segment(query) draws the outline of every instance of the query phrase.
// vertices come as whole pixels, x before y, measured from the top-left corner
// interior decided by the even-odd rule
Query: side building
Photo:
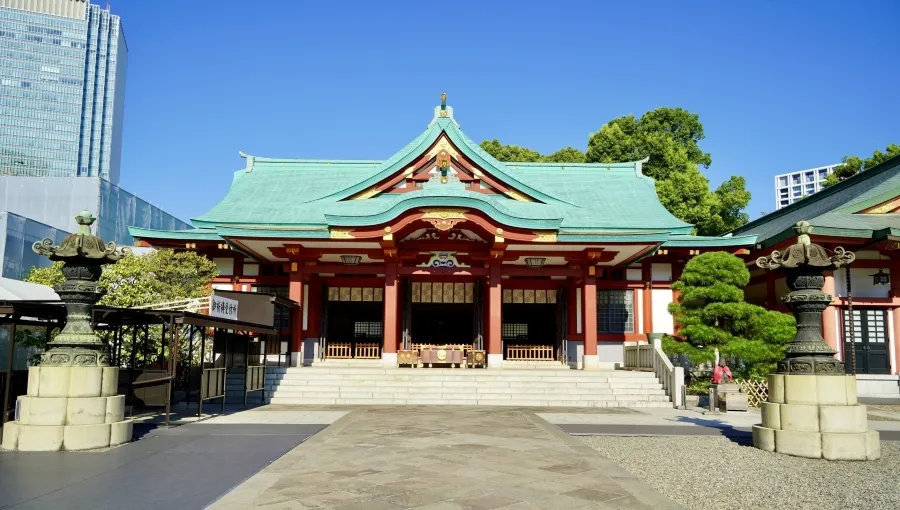
[[[824,290],[835,298],[824,313],[823,328],[825,340],[845,363],[849,371],[855,370],[858,375],[860,396],[900,398],[900,339],[897,334],[900,327],[900,156],[882,163],[811,196],[751,222],[732,233],[737,236],[751,235],[758,237],[754,256],[765,256],[796,241],[793,226],[800,220],[808,221],[813,227],[811,240],[829,250],[839,247],[855,252],[857,259],[849,268],[826,274]],[[784,279],[756,268],[746,292],[747,300],[786,311],[780,300],[788,291]]]

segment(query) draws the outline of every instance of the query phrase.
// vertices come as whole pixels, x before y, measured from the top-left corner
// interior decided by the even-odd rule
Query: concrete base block
[[[721,394],[719,398],[719,403],[720,411],[748,411],[749,406],[747,394],[730,392],[729,393]]]
[[[804,405],[780,404],[780,411],[781,429],[785,430],[794,431],[819,432],[819,407],[815,405]]]
[[[847,399],[847,385],[849,380],[854,378],[854,376],[816,376],[817,380],[816,384],[817,388],[817,401],[818,405],[840,406],[845,406],[848,404]]]
[[[583,357],[584,370],[600,370],[600,362],[599,355],[587,355],[586,353]]]
[[[17,448],[18,440],[19,424],[15,422],[10,422],[3,425],[2,430],[3,430],[2,441],[0,444],[0,448],[7,450],[16,450]]]
[[[848,377],[848,379],[846,382],[846,391],[847,405],[858,405],[858,382],[856,377]]]
[[[71,367],[69,391],[68,397],[100,397],[103,378],[103,367]]]
[[[780,404],[776,403],[766,402],[761,404],[762,426],[771,429],[781,429],[780,410]]]
[[[65,427],[63,446],[66,451],[95,449],[108,447],[110,444],[110,437],[111,425],[103,423],[102,424],[82,425],[71,425]]]
[[[106,423],[106,415],[107,397],[101,397],[80,398],[69,398],[67,407],[66,420],[66,425],[89,425]]]
[[[772,374],[768,376],[768,386],[769,388],[768,401],[772,403],[785,403],[784,396],[784,375]]]
[[[27,395],[36,397],[39,395],[40,377],[40,366],[32,366],[28,368]]]
[[[788,404],[809,405],[815,405],[818,403],[817,396],[817,381],[818,377],[813,375],[784,375],[784,403]]]
[[[69,392],[71,367],[34,367],[39,369],[38,397],[69,397]]]
[[[382,361],[384,366],[392,368],[398,366],[398,356],[396,352],[394,353],[382,353]]]
[[[828,460],[867,460],[866,447],[866,433],[822,433],[822,453],[824,458]]]
[[[880,436],[878,431],[866,431],[866,450],[867,460],[876,460],[881,458]]]
[[[822,441],[821,434],[817,432],[812,432],[792,430],[775,430],[775,451],[779,453],[801,457],[810,458],[822,458]],[[784,415],[782,414],[782,420],[784,420]]]
[[[130,419],[110,424],[110,446],[117,446],[131,441],[133,434],[133,421]]]
[[[770,428],[765,427],[758,425],[754,425],[752,428],[752,439],[754,447],[770,452],[775,452],[775,430]]]
[[[18,440],[17,449],[20,451],[58,451],[62,449],[64,437],[65,426],[60,425],[54,426],[25,425],[19,424],[18,429]]]
[[[819,406],[819,414],[820,430],[824,433],[862,433],[866,432],[868,424],[866,406],[862,405],[848,406],[842,405],[840,406]]]
[[[107,397],[116,395],[118,390],[118,385],[119,367],[102,367],[101,396]]]
[[[122,421],[124,419],[125,405],[125,395],[119,395],[117,396],[105,397],[107,401],[106,406],[105,419],[105,423],[114,423]]]
[[[49,397],[45,398],[26,396],[20,396],[18,399],[20,407],[19,423],[23,425],[61,426],[66,424],[67,408],[68,398],[62,397]]]
[[[487,354],[487,368],[500,368],[503,364],[503,354]]]

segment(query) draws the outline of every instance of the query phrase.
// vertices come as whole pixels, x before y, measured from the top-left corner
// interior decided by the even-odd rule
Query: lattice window
[[[597,324],[598,332],[609,333],[634,333],[634,305],[633,300],[634,292],[630,290],[597,290]]]
[[[528,323],[502,323],[501,336],[504,341],[509,341],[528,340]]]
[[[354,322],[354,338],[381,338],[383,329],[382,322],[378,321],[364,322]]]
[[[289,286],[255,286],[252,290],[258,293],[273,294],[279,297],[287,299],[289,296]]]
[[[854,329],[853,333],[854,341],[858,343],[865,341],[871,343],[885,343],[887,339],[886,332],[886,312],[882,309],[864,309],[855,308],[853,311],[853,318],[852,325]],[[851,325],[849,310],[844,310],[844,341],[849,342],[851,334]]]

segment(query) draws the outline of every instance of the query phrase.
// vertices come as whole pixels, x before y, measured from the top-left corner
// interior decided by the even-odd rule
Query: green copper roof
[[[672,235],[661,245],[666,248],[703,248],[726,247],[752,247],[756,242],[757,236],[753,235],[737,236],[710,237],[706,236],[679,235]]]
[[[744,245],[744,238],[713,241],[708,238],[689,238],[692,226],[676,218],[659,203],[654,180],[641,174],[641,162],[599,164],[505,163],[496,160],[462,132],[452,117],[436,116],[423,133],[385,161],[306,160],[265,158],[245,155],[246,168],[235,172],[227,195],[207,213],[193,219],[196,230],[180,232],[156,232],[143,229],[130,229],[136,238],[201,239],[235,236],[248,237],[328,238],[328,227],[371,226],[387,223],[408,211],[429,207],[458,207],[482,212],[502,224],[525,229],[557,231],[559,242],[665,242],[674,234],[680,243],[698,242],[718,246]],[[421,189],[404,193],[383,193],[367,199],[348,200],[409,167],[443,135],[461,152],[490,176],[536,201],[518,201],[501,194],[490,195],[467,190],[457,179],[444,184],[433,181],[423,183]]]
[[[162,239],[187,240],[211,240],[222,241],[223,239],[215,229],[205,229],[167,230],[158,230],[136,227],[129,227],[129,232],[131,236],[135,238]]]
[[[759,243],[768,246],[794,236],[792,228],[798,221],[806,220],[814,227],[813,234],[846,237],[872,238],[891,230],[900,229],[900,214],[864,214],[859,212],[900,196],[900,157],[895,157],[795,203],[751,222],[735,230],[734,234],[757,234]]]

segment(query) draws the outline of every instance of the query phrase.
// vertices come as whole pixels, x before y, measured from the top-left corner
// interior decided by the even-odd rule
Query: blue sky
[[[444,90],[464,131],[476,141],[491,138],[548,152],[570,145],[585,149],[589,134],[617,116],[642,113],[660,106],[682,107],[699,114],[707,135],[700,147],[712,154],[713,165],[705,172],[714,186],[732,174],[745,175],[753,198],[748,210],[752,219],[774,208],[773,175],[839,161],[845,154],[869,155],[876,148],[900,142],[900,30],[900,2],[892,0],[840,1],[778,1],[492,2],[368,2],[196,0],[164,3],[134,0],[112,1],[112,12],[122,15],[129,52],[121,185],[186,220],[205,212],[225,195],[234,171],[244,167],[237,151],[272,157],[355,159],[385,159],[425,129]]]

